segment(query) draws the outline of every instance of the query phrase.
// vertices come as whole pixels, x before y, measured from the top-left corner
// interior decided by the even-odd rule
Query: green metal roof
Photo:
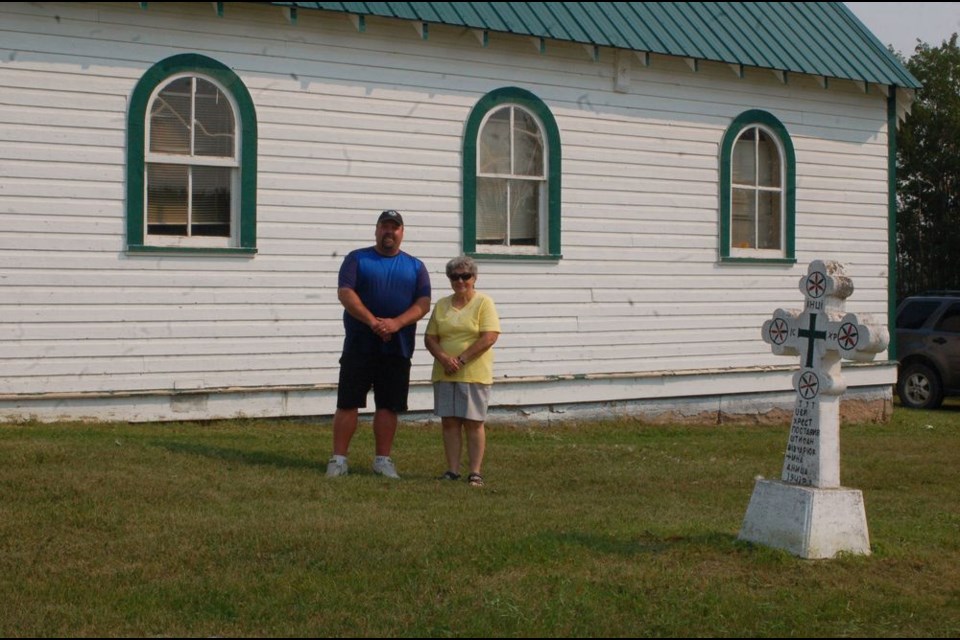
[[[718,62],[909,88],[920,88],[920,84],[842,2],[420,2],[272,2],[279,6],[394,18],[461,27]]]

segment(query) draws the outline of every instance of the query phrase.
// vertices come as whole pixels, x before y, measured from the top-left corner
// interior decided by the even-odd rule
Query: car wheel
[[[934,409],[940,406],[943,400],[942,385],[936,372],[925,364],[914,363],[907,366],[900,372],[897,385],[897,391],[901,401],[906,407],[922,409]]]

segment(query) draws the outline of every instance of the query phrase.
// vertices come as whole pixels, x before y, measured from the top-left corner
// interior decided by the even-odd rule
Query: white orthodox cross
[[[776,309],[772,319],[764,322],[762,336],[776,355],[800,355],[800,368],[793,378],[793,385],[797,393],[795,408],[781,479],[787,483],[825,488],[839,487],[839,396],[845,391],[845,383],[840,374],[841,359],[870,360],[888,345],[887,329],[867,318],[843,311],[844,300],[853,293],[853,282],[845,275],[843,265],[837,262],[815,260],[809,264],[807,275],[800,279],[800,290],[805,296],[805,309]]]

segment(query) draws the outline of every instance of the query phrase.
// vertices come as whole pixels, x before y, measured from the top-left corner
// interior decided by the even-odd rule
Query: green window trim
[[[257,248],[251,248],[191,247],[175,247],[143,245],[128,245],[127,250],[127,254],[149,254],[153,255],[162,254],[172,254],[181,255],[185,254],[219,256],[240,256],[253,255],[257,253]]]
[[[750,263],[791,264],[796,263],[795,251],[796,233],[796,164],[795,153],[791,138],[781,121],[768,112],[761,110],[749,110],[736,117],[724,135],[720,155],[720,261],[726,263]],[[785,210],[785,244],[782,257],[776,258],[737,256],[731,256],[732,194],[732,155],[734,143],[745,128],[762,125],[776,136],[784,154],[785,174],[784,206]]]
[[[463,176],[462,183],[463,217],[462,246],[464,254],[475,258],[517,260],[557,260],[561,258],[561,149],[559,131],[555,120],[547,105],[531,92],[515,87],[504,87],[490,92],[480,99],[471,112],[466,124],[463,143]],[[505,105],[517,105],[534,114],[543,126],[548,148],[547,157],[547,244],[540,248],[546,252],[539,255],[478,252],[476,243],[477,143],[481,122],[490,111]]]
[[[562,259],[563,255],[541,254],[519,254],[497,253],[472,252],[466,254],[473,258],[480,259],[487,261],[503,260],[508,261],[528,261],[551,262],[556,262]]]
[[[165,59],[155,64],[141,77],[131,96],[127,122],[127,253],[177,253],[221,255],[247,255],[256,253],[257,133],[256,111],[250,94],[238,76],[230,69],[214,59],[198,54],[180,54]],[[241,137],[239,166],[240,172],[238,245],[230,248],[176,247],[155,247],[145,244],[144,209],[146,122],[148,104],[153,91],[170,77],[182,73],[191,73],[209,77],[217,81],[231,94],[238,106],[238,125]]]
[[[898,122],[897,109],[897,96],[900,90],[894,90],[887,98],[887,131],[888,153],[887,162],[888,188],[887,192],[888,204],[888,309],[887,326],[892,328],[896,326],[897,290],[898,286],[897,275],[897,221],[898,215],[897,192],[897,126]],[[898,349],[897,332],[892,329],[889,333],[888,360],[897,360]]]

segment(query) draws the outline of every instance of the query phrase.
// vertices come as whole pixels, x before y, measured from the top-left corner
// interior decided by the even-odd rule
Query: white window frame
[[[238,244],[240,220],[239,212],[240,180],[240,156],[242,132],[239,107],[230,91],[214,78],[199,72],[184,72],[170,76],[154,89],[149,99],[145,115],[144,188],[143,226],[145,239],[148,244],[161,247],[228,248],[234,247]],[[148,168],[150,164],[170,164],[194,167],[231,167],[230,236],[190,236],[190,222],[192,215],[192,173],[188,173],[187,198],[187,236],[149,234],[148,205],[149,177]],[[161,91],[172,83],[183,78],[191,78],[192,92],[195,97],[197,77],[213,84],[227,100],[233,113],[234,127],[233,158],[210,156],[198,156],[193,153],[194,135],[190,136],[190,155],[152,152],[150,148],[152,117],[152,108]],[[191,110],[195,105],[195,101],[191,99]],[[191,111],[191,122],[196,119]]]
[[[754,179],[752,184],[735,183],[731,174],[730,192],[731,212],[731,234],[733,229],[734,201],[733,194],[735,190],[754,191],[753,231],[754,235],[754,247],[745,248],[733,246],[731,238],[730,255],[734,257],[743,257],[765,259],[783,257],[786,244],[786,163],[784,150],[776,132],[760,124],[751,124],[739,132],[733,144],[732,155],[745,134],[751,131],[763,132],[774,144],[779,160],[779,187],[764,187],[759,184],[760,165],[759,160],[759,135],[753,140],[754,166]],[[780,236],[778,249],[763,249],[757,247],[757,235],[759,231],[759,193],[779,193]]]
[[[504,244],[481,243],[478,236],[477,245],[486,253],[499,253],[515,255],[539,255],[543,253],[548,230],[547,219],[547,203],[549,178],[547,164],[549,152],[546,130],[543,123],[536,114],[520,105],[513,102],[499,105],[485,114],[479,129],[477,139],[477,179],[493,179],[506,180],[508,189],[507,218],[505,229],[505,240]],[[536,213],[537,245],[516,245],[510,243],[510,181],[528,181],[537,183],[538,199],[538,209]],[[510,134],[510,174],[480,172],[481,148],[479,142],[490,119],[505,108],[510,108],[509,130]],[[538,128],[542,145],[541,156],[540,174],[536,176],[520,175],[515,172],[515,116],[518,109],[532,118]]]
[[[758,109],[750,109],[735,117],[723,135],[720,146],[719,165],[720,172],[719,189],[719,217],[718,258],[721,263],[734,263],[755,264],[759,263],[782,264],[796,264],[796,155],[789,132],[780,120],[770,112]],[[770,249],[732,247],[733,223],[733,155],[735,144],[746,130],[758,129],[773,139],[780,158],[780,179],[781,247],[776,250]],[[756,179],[754,185],[742,185],[746,188],[755,189],[755,193],[762,193]]]

